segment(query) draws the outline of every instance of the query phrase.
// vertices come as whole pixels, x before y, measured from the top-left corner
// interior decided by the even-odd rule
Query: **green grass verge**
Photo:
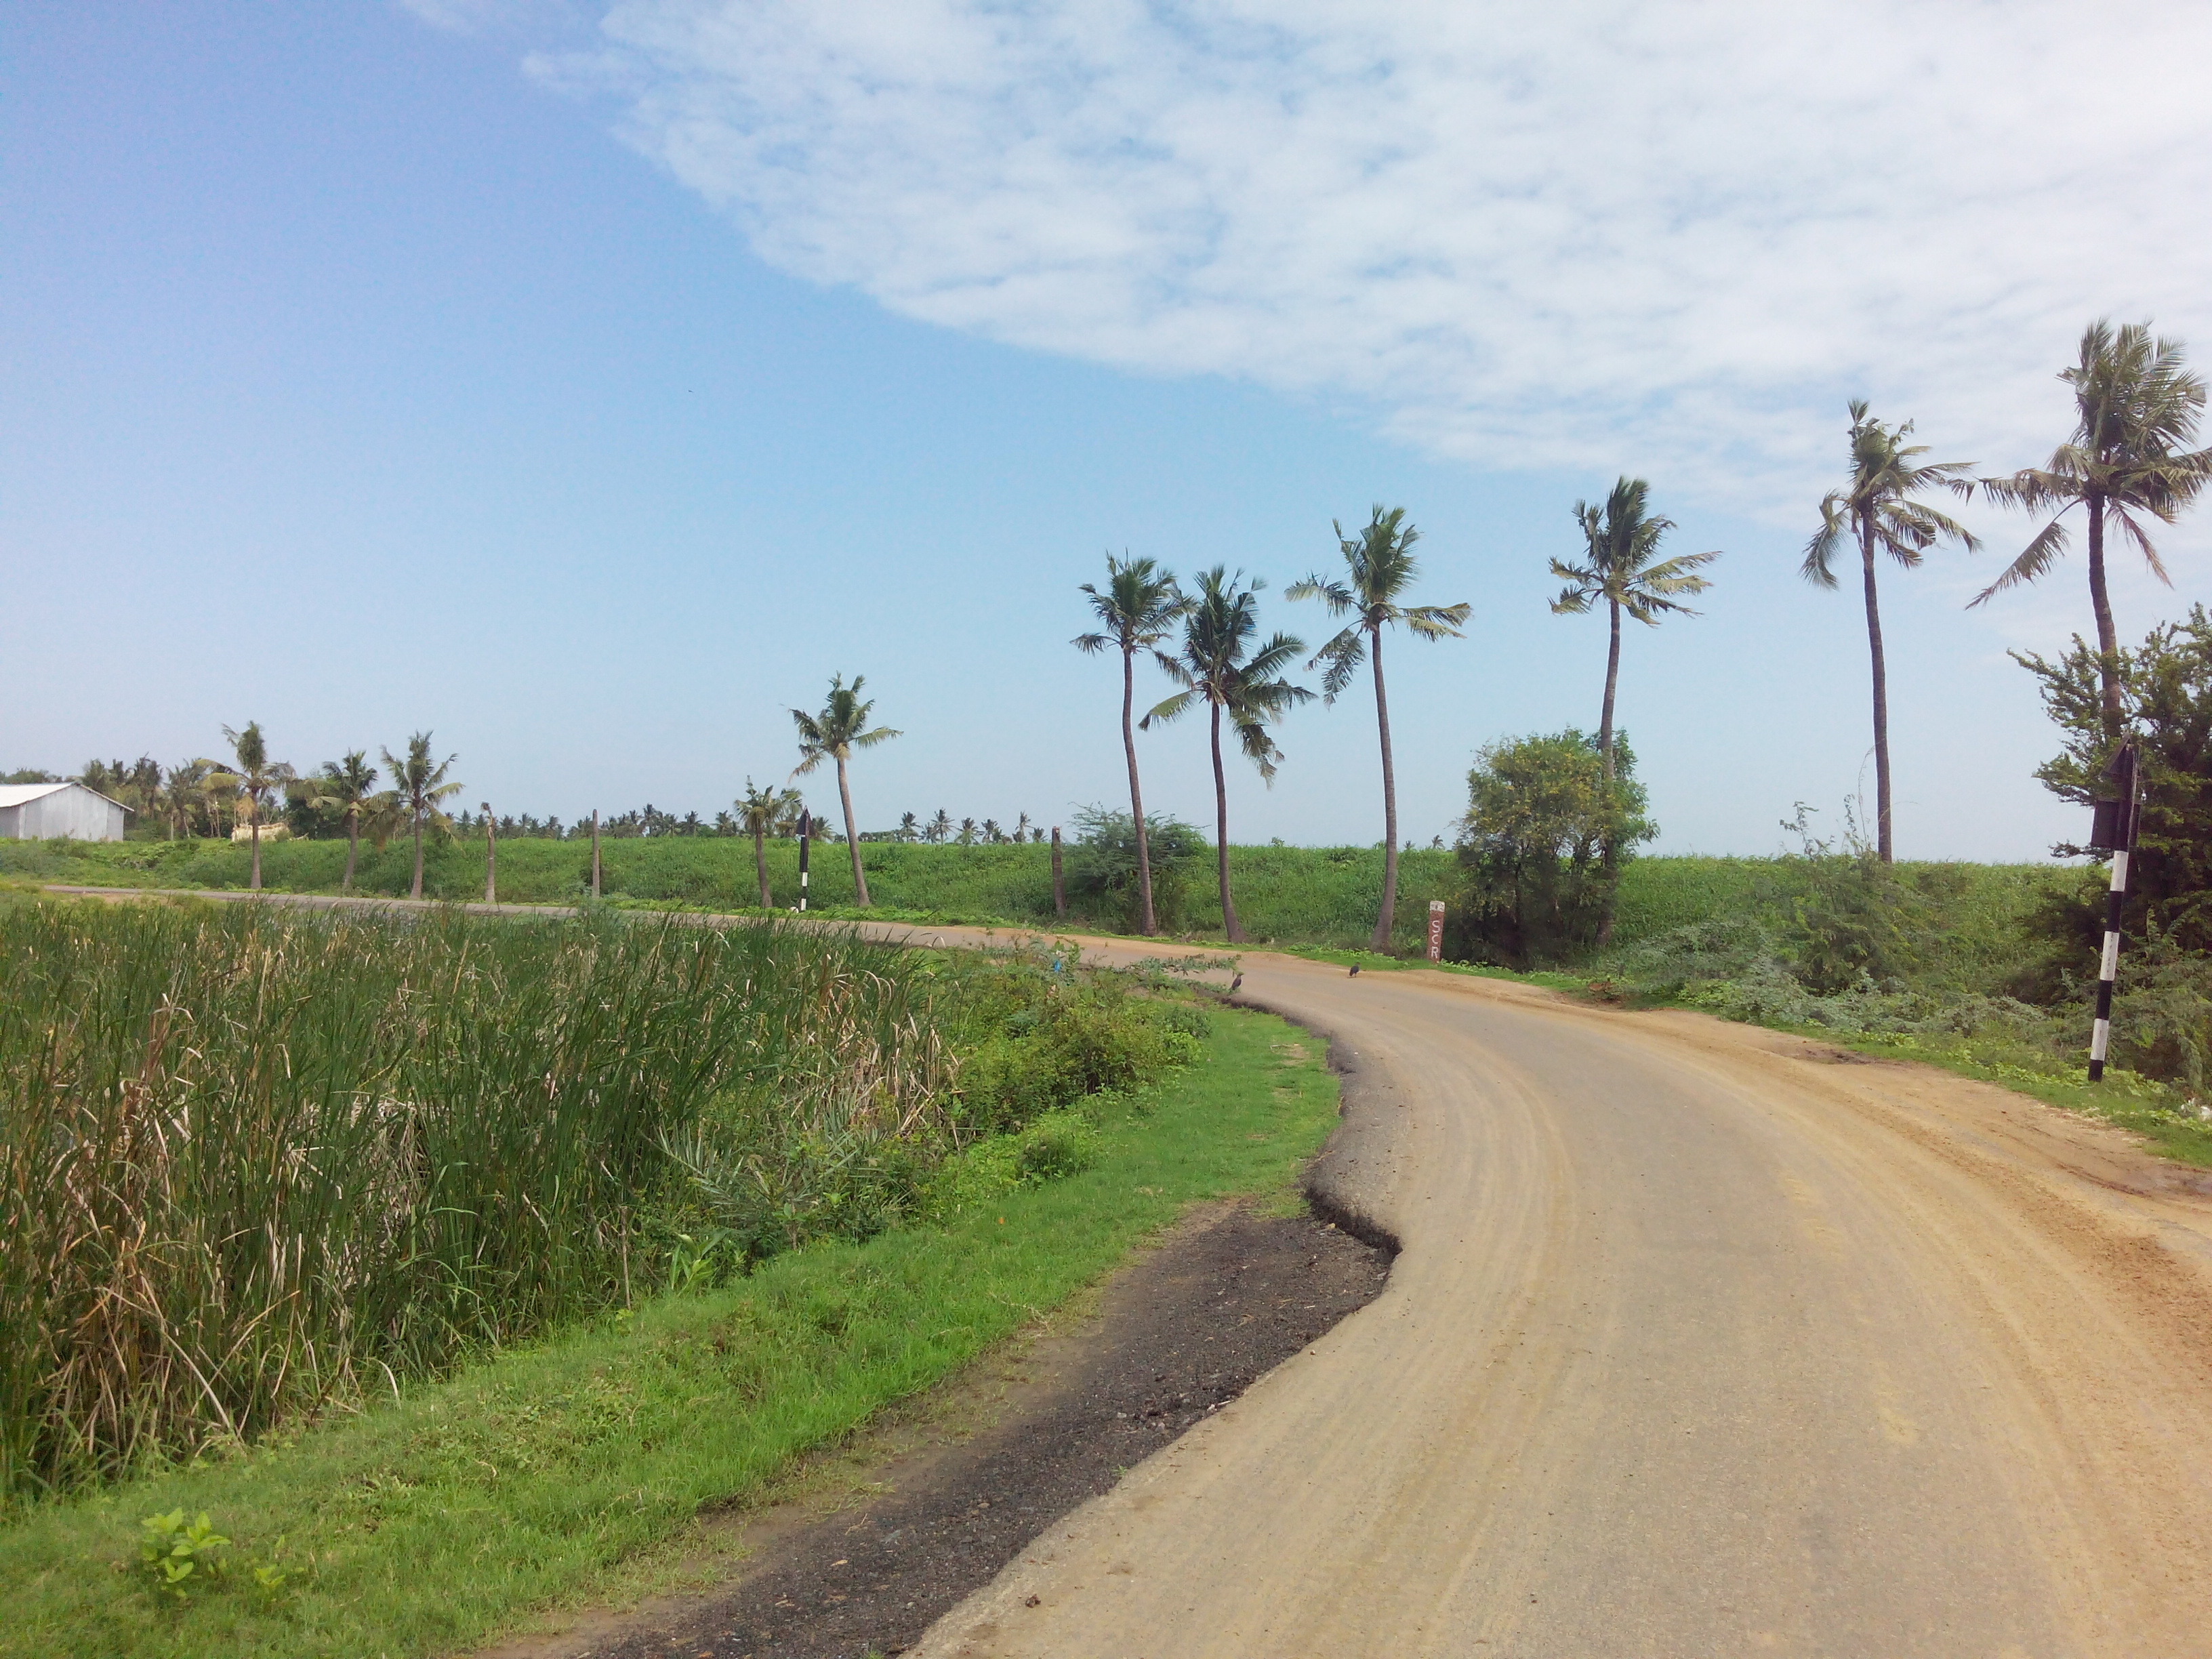
[[[1142,1104],[1107,1107],[1101,1160],[1079,1176],[1007,1194],[942,1227],[899,1230],[861,1245],[816,1246],[773,1261],[752,1278],[717,1291],[670,1296],[528,1350],[510,1352],[394,1402],[252,1451],[34,1510],[0,1531],[0,1654],[371,1659],[463,1649],[538,1610],[589,1599],[638,1556],[678,1535],[702,1509],[757,1493],[800,1453],[842,1437],[889,1403],[926,1389],[1106,1271],[1194,1200],[1285,1188],[1335,1123],[1337,1090],[1317,1043],[1273,1017],[1226,1010],[1215,1016],[1204,1060]],[[177,1509],[209,1511],[238,1558],[226,1585],[181,1606],[139,1583],[136,1541],[142,1517]],[[255,1584],[252,1565],[275,1566],[287,1576],[273,1595]]]

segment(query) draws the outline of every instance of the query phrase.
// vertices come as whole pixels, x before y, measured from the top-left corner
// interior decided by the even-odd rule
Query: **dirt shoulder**
[[[1264,1216],[1241,1204],[1198,1212],[1109,1280],[1085,1313],[1057,1331],[1039,1330],[868,1436],[819,1460],[829,1478],[794,1483],[814,1490],[780,1506],[731,1517],[722,1543],[744,1559],[729,1583],[700,1594],[660,1598],[632,1612],[578,1615],[559,1633],[510,1639],[481,1653],[479,1659],[660,1659],[671,1655],[825,1659],[900,1652],[939,1616],[988,1581],[1039,1534],[1372,1299],[1387,1281],[1389,1255],[1314,1216]]]

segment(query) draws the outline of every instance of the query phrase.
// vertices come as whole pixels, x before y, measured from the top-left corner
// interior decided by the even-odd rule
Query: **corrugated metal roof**
[[[0,785],[0,810],[17,806],[65,789],[77,788],[119,807],[123,805],[81,783],[65,781],[58,784]]]

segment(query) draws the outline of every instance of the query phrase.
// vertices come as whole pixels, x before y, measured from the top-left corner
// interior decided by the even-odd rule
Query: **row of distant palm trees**
[[[308,806],[336,816],[346,827],[349,846],[341,891],[349,892],[356,866],[360,838],[366,832],[379,843],[402,828],[412,831],[414,859],[410,897],[422,897],[425,833],[452,828],[442,804],[465,787],[447,775],[458,756],[434,760],[430,732],[417,732],[409,738],[404,758],[383,748],[382,759],[391,775],[392,787],[379,792],[380,769],[367,761],[365,750],[354,750],[303,778],[290,763],[271,760],[259,722],[250,720],[243,729],[222,728],[233,752],[230,763],[202,759],[191,763],[196,789],[237,798],[252,847],[249,890],[262,888],[261,833],[272,801],[295,783],[307,783]]]

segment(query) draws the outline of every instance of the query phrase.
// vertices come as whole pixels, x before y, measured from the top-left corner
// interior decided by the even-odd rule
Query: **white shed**
[[[123,841],[127,810],[124,805],[77,782],[0,786],[0,838],[32,839],[62,837],[91,841]]]

